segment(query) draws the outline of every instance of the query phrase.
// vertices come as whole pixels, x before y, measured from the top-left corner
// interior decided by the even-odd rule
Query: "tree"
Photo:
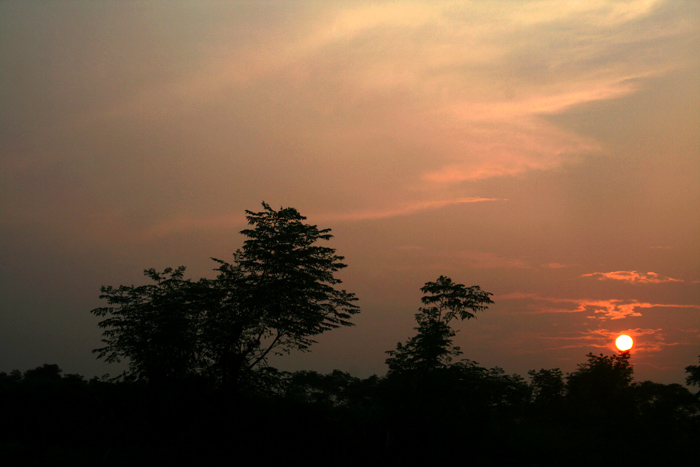
[[[602,354],[598,355],[591,353],[587,354],[588,362],[578,365],[578,370],[572,373],[567,376],[569,391],[579,389],[579,387],[589,389],[596,389],[600,391],[613,391],[622,388],[628,388],[633,379],[633,368],[629,361],[630,355],[630,351],[622,351],[610,356]],[[582,385],[586,382],[586,386]]]
[[[558,368],[552,369],[540,369],[539,371],[531,370],[527,373],[531,377],[532,401],[537,404],[548,404],[563,398],[565,390],[565,385],[562,371]]]
[[[678,436],[680,431],[689,431],[688,427],[695,421],[696,425],[700,414],[700,408],[696,397],[685,387],[679,384],[661,384],[650,381],[646,381],[633,385],[636,405],[638,409],[640,422],[657,431]]]
[[[449,323],[454,319],[464,320],[474,318],[476,312],[486,310],[491,301],[490,293],[481,291],[478,286],[468,287],[455,283],[448,277],[441,276],[434,282],[428,282],[420,289],[424,294],[421,300],[423,305],[415,315],[418,326],[414,329],[418,332],[404,344],[398,343],[396,349],[387,351],[389,357],[385,360],[389,368],[384,386],[390,425],[387,442],[391,450],[396,450],[397,455],[416,455],[415,447],[428,445],[435,446],[442,445],[444,430],[437,430],[437,426],[446,427],[459,423],[449,395],[461,386],[463,381],[473,376],[472,366],[464,362],[451,365],[452,359],[460,355],[462,351],[452,343],[455,333]],[[443,448],[429,448],[430,452],[440,452]]]
[[[92,309],[94,315],[107,318],[97,324],[103,331],[104,346],[94,351],[108,362],[129,361],[128,377],[153,383],[202,375],[213,377],[224,386],[235,387],[257,366],[264,365],[270,354],[282,354],[297,350],[306,351],[314,342],[313,337],[333,328],[352,325],[349,318],[359,312],[354,294],[334,288],[342,282],[334,274],[346,266],[332,248],[318,246],[316,242],[331,240],[330,230],[303,223],[306,218],[292,208],[273,209],[263,201],[263,212],[246,211],[248,222],[252,227],[241,232],[247,238],[242,248],[234,253],[232,263],[213,258],[218,263],[216,279],[184,280],[184,267],[167,269],[161,273],[149,268],[144,274],[156,283],[142,286],[102,287],[102,297],[110,306]]]
[[[687,373],[686,384],[690,386],[700,386],[700,365],[690,365],[685,368],[685,372]],[[697,394],[700,395],[700,392]],[[699,359],[700,361],[700,356]]]
[[[100,298],[107,300],[109,306],[97,308],[90,312],[97,316],[106,318],[97,324],[104,330],[102,342],[106,345],[93,351],[98,357],[110,363],[128,360],[127,378],[145,381],[155,384],[161,384],[172,380],[183,379],[197,373],[202,359],[198,338],[199,331],[204,312],[197,298],[192,281],[183,279],[185,267],[166,268],[162,273],[150,268],[143,273],[155,283],[139,286],[102,286]]]
[[[631,387],[633,379],[633,368],[629,361],[630,351],[622,351],[610,356],[603,355],[587,354],[588,362],[578,365],[578,370],[567,375],[567,401],[570,407],[579,418],[593,422],[600,422],[604,420],[610,420],[623,415],[630,415],[633,410]]]
[[[312,337],[341,326],[351,326],[350,317],[359,312],[354,294],[334,288],[342,282],[334,274],[347,266],[332,248],[320,246],[316,242],[331,240],[330,229],[319,229],[315,226],[303,223],[305,218],[294,208],[282,208],[277,212],[264,202],[262,212],[246,211],[248,222],[253,228],[241,231],[247,238],[241,250],[235,252],[233,264],[214,258],[220,265],[215,287],[222,292],[222,306],[211,314],[207,326],[209,348],[224,381],[236,381],[258,365],[264,364],[271,353],[281,355],[295,350],[306,351],[315,341]]]
[[[420,290],[425,294],[421,300],[424,305],[415,316],[418,323],[417,334],[404,344],[398,343],[396,350],[388,351],[389,357],[386,362],[389,367],[389,373],[414,370],[419,370],[424,373],[433,369],[446,366],[457,356],[461,354],[459,347],[454,346],[452,342],[455,332],[448,323],[456,318],[461,320],[474,318],[476,312],[486,310],[492,302],[490,293],[482,291],[479,286],[466,287],[456,283],[446,276],[441,276],[434,282],[427,282]]]
[[[552,369],[540,369],[539,371],[531,370],[528,373],[531,379],[530,387],[531,395],[530,400],[534,415],[546,419],[552,419],[560,414],[564,398],[566,385],[565,384],[562,371],[558,368]]]
[[[42,364],[44,365],[25,371],[23,376],[23,380],[26,381],[32,380],[33,381],[42,381],[46,382],[53,381],[57,381],[61,379],[61,375],[62,371],[57,364]]]

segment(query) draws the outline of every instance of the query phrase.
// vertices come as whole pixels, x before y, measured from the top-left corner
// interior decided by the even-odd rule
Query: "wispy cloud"
[[[127,113],[154,113],[155,119],[190,108],[194,103],[226,101],[237,95],[265,96],[256,101],[264,118],[294,107],[294,118],[284,121],[291,133],[305,134],[309,126],[359,146],[370,140],[394,138],[393,127],[408,146],[431,152],[431,164],[419,168],[422,183],[445,187],[468,181],[559,167],[573,155],[600,151],[599,143],[546,121],[546,116],[588,103],[620,98],[640,89],[642,79],[665,72],[670,66],[651,44],[678,32],[677,24],[660,22],[652,29],[638,27],[661,2],[644,0],[618,3],[591,1],[574,7],[568,2],[514,2],[506,7],[492,2],[394,2],[347,4],[299,11],[304,28],[272,23],[270,34],[212,44],[203,52],[200,67],[171,83],[144,90],[128,102],[116,104]],[[212,29],[229,38],[231,24],[212,24]],[[610,58],[610,49],[635,50]]]
[[[611,348],[615,346],[610,344],[621,334],[629,335],[633,339],[634,343],[632,350],[634,352],[658,352],[670,347],[689,345],[689,341],[681,339],[670,340],[667,331],[661,328],[620,328],[615,330],[603,329],[585,331],[584,335],[588,337],[592,340],[598,339],[598,346]]]
[[[59,96],[66,95],[63,84],[73,84],[76,96],[88,89],[119,89],[119,93],[107,92],[77,113],[70,105],[76,99],[59,98],[70,108],[56,107],[66,118],[49,120],[77,142],[97,138],[95,128],[118,129],[113,138],[136,132],[142,140],[133,139],[133,164],[156,161],[138,171],[114,162],[127,152],[114,143],[108,152],[101,149],[102,139],[85,151],[67,150],[69,154],[92,153],[88,162],[75,158],[76,171],[87,176],[102,174],[91,184],[106,188],[119,203],[130,202],[133,210],[145,209],[119,181],[140,176],[139,184],[156,197],[158,184],[171,184],[199,194],[165,201],[175,211],[182,202],[197,211],[196,200],[209,196],[212,214],[226,216],[226,201],[243,193],[276,191],[292,200],[324,199],[331,208],[328,220],[363,220],[405,215],[454,203],[488,200],[489,193],[464,201],[476,192],[464,189],[465,183],[555,169],[605,149],[605,145],[587,134],[556,123],[551,117],[582,105],[627,97],[643,88],[649,78],[666,73],[676,63],[663,52],[684,29],[673,14],[656,14],[664,2],[643,0],[619,2],[596,1],[580,2],[506,0],[502,2],[448,1],[329,2],[309,9],[301,1],[278,11],[264,2],[226,2],[202,17],[208,34],[189,37],[197,28],[179,28],[170,36],[154,36],[164,50],[143,39],[141,23],[104,28],[115,32],[128,25],[136,34],[104,37],[121,45],[108,61],[91,49],[77,61],[89,65],[72,80],[50,82]],[[161,233],[189,227],[190,220],[169,220],[170,211],[163,209],[152,214],[165,225],[152,229]],[[189,26],[189,9],[173,11],[167,17]],[[46,76],[74,76],[47,69]],[[9,90],[10,95],[25,96],[29,93]]]
[[[527,262],[519,258],[507,257],[488,252],[466,251],[455,252],[456,259],[465,259],[469,261],[471,267],[482,269],[501,269],[505,268],[510,269],[529,269],[530,267]]]
[[[544,297],[534,294],[510,294],[499,297],[500,300],[523,300],[530,301],[529,310],[519,312],[519,314],[577,313],[585,313],[589,319],[606,320],[617,320],[626,318],[643,316],[640,310],[656,308],[679,308],[700,309],[700,305],[670,304],[642,302],[632,299],[610,299],[604,300],[582,299],[572,299]],[[559,306],[549,306],[541,304],[541,302],[557,304]]]
[[[436,261],[430,266],[436,269],[451,268],[456,266],[460,268],[466,267],[474,269],[529,269],[532,267],[525,261],[516,257],[509,257],[486,251],[470,250],[461,250],[451,251],[441,250],[436,252],[431,252],[431,258],[435,258]]]
[[[611,350],[616,350],[614,342],[617,337],[622,334],[629,335],[634,340],[633,352],[656,352],[661,350],[665,347],[682,345],[682,342],[675,341],[671,342],[667,341],[666,334],[662,328],[623,328],[613,329],[601,328],[599,329],[589,329],[582,331],[576,331],[554,335],[545,335],[541,334],[535,337],[540,340],[557,342],[557,345],[548,350],[560,349],[581,348],[594,348]]]
[[[682,280],[660,275],[654,272],[643,273],[635,271],[614,271],[612,272],[598,272],[582,275],[579,277],[591,277],[596,278],[599,280],[613,280],[622,281],[634,284],[653,284],[673,282],[685,282]]]
[[[632,317],[641,317],[642,313],[638,310],[657,306],[649,303],[641,303],[635,300],[620,300],[613,299],[609,300],[550,300],[556,302],[572,303],[573,307],[545,307],[538,310],[538,313],[585,313],[590,319],[599,319],[604,320],[609,319],[614,320]]]
[[[239,213],[235,215],[222,214],[209,216],[190,215],[182,214],[159,220],[155,220],[150,224],[133,233],[129,240],[147,240],[166,236],[178,233],[205,229],[212,230],[244,228],[246,224],[243,215]],[[496,201],[506,201],[495,198],[481,198],[476,197],[448,200],[418,202],[411,204],[405,204],[393,209],[359,211],[335,214],[312,214],[308,220],[313,223],[322,222],[353,221],[372,220],[412,214],[416,212],[434,209],[438,209],[452,205]],[[416,249],[420,247],[409,246],[400,248],[411,249]]]
[[[551,262],[549,263],[543,264],[541,267],[548,269],[559,269],[568,268],[573,266],[575,265],[569,264],[564,264],[556,262]]]
[[[355,221],[370,220],[407,215],[422,211],[443,208],[450,205],[474,203],[500,201],[506,201],[497,198],[471,197],[454,199],[416,202],[411,204],[402,204],[395,207],[383,210],[369,210],[335,214],[323,214],[314,217],[324,221]]]

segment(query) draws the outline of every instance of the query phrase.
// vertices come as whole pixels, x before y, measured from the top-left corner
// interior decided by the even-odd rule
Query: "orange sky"
[[[493,293],[495,304],[476,320],[461,324],[457,339],[465,357],[523,375],[530,369],[559,367],[571,372],[588,352],[614,352],[614,338],[622,331],[636,339],[633,355],[637,379],[682,383],[685,365],[695,364],[700,353],[700,37],[700,3],[692,0],[503,1],[201,2],[0,2],[0,372],[57,362],[65,371],[90,375],[116,371],[94,360],[90,350],[99,345],[99,331],[89,310],[97,306],[100,285],[142,282],[141,270],[186,264],[192,277],[211,275],[210,256],[224,258],[241,245],[245,209],[257,210],[263,200],[275,207],[294,206],[313,223],[333,229],[333,245],[350,266],[343,272],[344,286],[358,295],[362,309],[354,328],[328,332],[310,354],[274,362],[284,369],[347,370],[361,376],[385,373],[384,353],[411,335],[422,284],[443,274]]]

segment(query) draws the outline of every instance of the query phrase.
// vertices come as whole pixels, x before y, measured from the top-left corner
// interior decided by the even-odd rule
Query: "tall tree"
[[[95,350],[99,357],[113,363],[125,358],[129,361],[129,377],[152,382],[179,379],[198,374],[212,376],[226,386],[235,386],[257,366],[264,365],[271,354],[282,354],[297,350],[306,351],[314,342],[314,337],[333,328],[352,325],[349,318],[359,312],[354,294],[335,288],[341,282],[334,274],[346,266],[332,248],[316,245],[331,238],[330,229],[321,229],[303,222],[306,218],[292,208],[273,209],[264,202],[262,212],[245,211],[251,228],[241,231],[247,238],[241,250],[235,252],[231,263],[216,258],[218,275],[215,279],[187,280],[183,278],[184,267],[159,273],[150,268],[145,274],[156,283],[143,286],[102,287],[102,297],[110,306],[93,309],[92,314],[106,318],[97,324],[103,329],[104,347]]]
[[[252,227],[241,232],[247,239],[240,250],[235,253],[233,263],[215,259],[220,265],[216,286],[222,291],[223,305],[209,323],[208,330],[215,334],[209,342],[222,378],[226,381],[235,381],[257,366],[266,362],[270,354],[283,354],[295,350],[306,351],[315,342],[314,337],[326,331],[343,326],[351,326],[350,317],[359,312],[354,294],[335,287],[342,281],[334,276],[336,272],[346,267],[333,248],[318,245],[318,241],[329,241],[332,237],[330,229],[321,229],[303,222],[306,218],[293,208],[272,209],[268,204],[262,203],[264,210],[259,212],[246,211],[248,222]]]
[[[416,335],[412,337],[404,344],[398,343],[396,350],[388,351],[389,357],[386,362],[389,367],[389,373],[416,370],[424,372],[448,365],[453,358],[461,354],[459,347],[452,345],[455,332],[449,324],[454,319],[462,320],[474,318],[476,312],[486,310],[492,302],[490,293],[482,291],[479,286],[466,287],[453,281],[445,276],[441,276],[434,282],[427,282],[420,290],[425,294],[421,300],[424,305],[415,316],[418,326]]]

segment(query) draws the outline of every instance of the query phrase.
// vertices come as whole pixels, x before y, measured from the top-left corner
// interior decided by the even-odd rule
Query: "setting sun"
[[[631,337],[623,334],[618,337],[615,342],[618,349],[622,351],[625,351],[631,349],[633,345],[633,341]]]

